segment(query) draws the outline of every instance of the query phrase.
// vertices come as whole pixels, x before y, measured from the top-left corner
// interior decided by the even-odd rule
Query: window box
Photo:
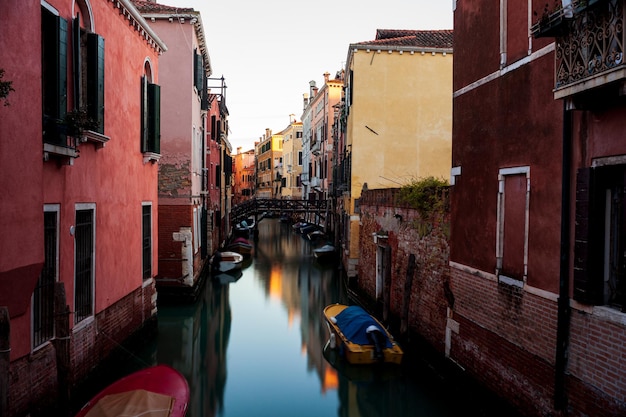
[[[97,149],[104,147],[106,143],[110,140],[110,137],[94,131],[90,130],[83,130],[80,135],[80,141],[83,143],[87,142],[91,142],[95,144]]]
[[[562,8],[549,14],[545,14],[540,20],[531,27],[531,34],[534,38],[549,37],[556,37],[564,34],[567,20],[564,15]]]

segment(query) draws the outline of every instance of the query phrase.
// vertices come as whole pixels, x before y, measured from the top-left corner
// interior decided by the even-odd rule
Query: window
[[[205,72],[204,67],[203,56],[196,51],[194,54],[194,85],[199,94],[201,92],[204,84],[203,79],[207,77],[204,76]]]
[[[195,206],[193,209],[193,245],[194,255],[198,250],[201,237],[200,235],[199,218],[199,211]]]
[[[94,311],[93,301],[94,297],[94,260],[95,232],[94,227],[95,221],[95,205],[87,204],[78,204],[76,210],[76,216],[74,229],[75,249],[75,276],[74,309],[75,315],[74,322],[78,323],[87,318],[93,315]]]
[[[160,86],[149,82],[148,76],[143,76],[141,80],[142,86],[141,90],[142,98],[142,122],[141,149],[142,153],[149,153],[160,154]]]
[[[152,207],[150,203],[143,203],[142,208],[142,275],[144,280],[150,279],[152,276],[152,220],[151,215]]]
[[[33,294],[32,307],[32,347],[36,348],[54,337],[54,290],[58,275],[58,251],[59,205],[46,205],[44,208],[44,265],[40,276]]]
[[[85,111],[90,125],[88,129],[104,134],[104,89],[105,79],[104,75],[105,53],[104,39],[95,33],[90,32],[89,28],[83,27],[80,12],[72,22],[73,72],[74,94],[74,111]]]
[[[511,64],[527,56],[529,47],[529,27],[530,23],[529,18],[530,14],[528,9],[532,6],[529,2],[523,1],[502,0],[500,11],[500,66],[503,67]]]
[[[500,169],[499,177],[496,255],[496,266],[498,278],[501,282],[522,287],[527,274],[528,213],[530,190],[530,167],[525,167]]]
[[[54,14],[46,8],[41,7],[42,15],[41,28],[42,36],[41,42],[42,48],[42,75],[43,139],[44,143],[64,146],[68,145],[68,138],[62,128],[67,109],[67,53],[68,25],[66,20]]]
[[[601,166],[580,169],[577,174],[574,282],[574,300],[593,305],[606,305],[626,312],[626,228],[626,203],[625,198],[626,176],[626,164]]]
[[[385,298],[385,287],[387,278],[391,273],[391,247],[384,242],[376,245],[376,283],[375,292],[377,301]],[[385,239],[385,236],[377,236],[378,239]]]
[[[302,151],[298,151],[298,165],[301,166],[302,166],[302,159],[303,161],[302,155]]]

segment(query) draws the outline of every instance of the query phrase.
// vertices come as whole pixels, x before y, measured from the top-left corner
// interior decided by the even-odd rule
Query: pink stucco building
[[[208,181],[209,169],[206,156],[210,149],[207,139],[207,131],[211,122],[207,112],[213,97],[208,94],[208,78],[212,71],[200,13],[191,8],[176,8],[150,1],[133,1],[138,9],[161,39],[167,44],[169,49],[160,59],[160,79],[162,88],[161,145],[162,158],[159,163],[159,273],[156,284],[161,292],[195,293],[202,281],[202,270],[211,253],[210,218],[212,211],[208,193],[210,188]]]
[[[157,181],[159,152],[159,110],[158,59],[167,47],[128,0],[112,2],[102,0],[46,1],[34,2],[0,2],[3,29],[0,35],[0,65],[13,89],[7,98],[10,105],[0,107],[0,232],[0,309],[3,319],[11,325],[0,334],[2,356],[0,415],[51,415],[51,409],[67,407],[68,392],[120,343],[156,318],[155,276],[157,272]]]

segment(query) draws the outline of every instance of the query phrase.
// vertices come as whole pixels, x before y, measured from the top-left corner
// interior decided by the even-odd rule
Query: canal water
[[[128,367],[120,364],[120,373],[158,363],[169,364],[184,373],[192,391],[187,417],[215,416],[226,417],[261,416],[361,417],[444,416],[472,415],[481,416],[516,416],[514,411],[467,379],[445,371],[418,352],[406,351],[403,366],[348,366],[324,348],[329,336],[322,317],[322,308],[331,303],[354,304],[345,286],[346,281],[337,264],[319,264],[312,254],[312,244],[289,226],[274,219],[264,219],[258,224],[259,232],[252,258],[247,261],[239,277],[209,277],[197,303],[158,305],[158,336],[141,351],[130,355]]]

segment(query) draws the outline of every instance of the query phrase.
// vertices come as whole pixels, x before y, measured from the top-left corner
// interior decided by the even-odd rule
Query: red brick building
[[[623,98],[624,68],[623,56],[624,32],[619,28],[624,17],[623,0],[576,2],[570,10],[566,1],[546,5],[544,1],[504,1],[497,4],[483,0],[457,1],[454,7],[454,84],[450,259],[451,287],[455,302],[447,323],[446,355],[530,415],[611,416],[626,414],[626,302],[624,188],[626,160],[626,103]]]
[[[1,415],[54,415],[55,406],[66,409],[69,389],[83,379],[111,350],[156,318],[156,295],[154,277],[157,273],[157,197],[159,106],[158,59],[166,47],[129,1],[77,0],[71,2],[52,0],[38,2],[0,2],[3,29],[0,38],[0,66],[5,72],[3,79],[13,82],[7,105],[0,108],[0,194],[0,231],[0,310],[7,312],[11,330],[1,335],[3,362],[7,367],[0,369]]]

